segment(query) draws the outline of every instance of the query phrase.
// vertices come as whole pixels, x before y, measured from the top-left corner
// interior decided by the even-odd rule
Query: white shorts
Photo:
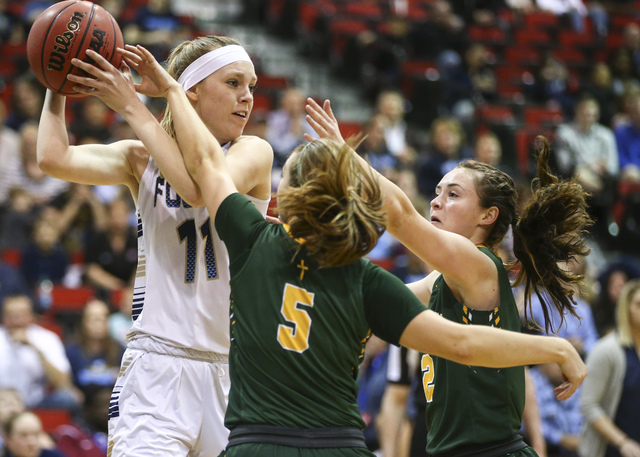
[[[146,336],[130,342],[123,358],[121,369],[112,394],[109,413],[109,440],[108,457],[144,457],[148,456],[195,457],[217,457],[227,444],[229,431],[223,426],[230,385],[228,358],[224,355],[168,346]]]

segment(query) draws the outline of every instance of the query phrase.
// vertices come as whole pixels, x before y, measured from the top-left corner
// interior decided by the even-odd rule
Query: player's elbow
[[[450,346],[449,344],[450,354],[446,357],[453,361],[465,365],[473,365],[475,344],[469,336],[468,336],[463,327],[452,339]]]
[[[37,152],[37,163],[40,170],[46,174],[51,175],[55,173],[58,168],[58,162],[55,158],[53,154],[48,153],[45,147],[38,147]]]

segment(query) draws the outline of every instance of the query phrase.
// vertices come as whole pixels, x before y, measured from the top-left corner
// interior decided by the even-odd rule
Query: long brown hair
[[[505,173],[490,165],[472,160],[461,162],[458,166],[472,171],[481,207],[486,208],[494,206],[498,209],[498,217],[484,243],[488,248],[495,250],[512,225],[513,229],[515,262],[508,264],[509,268],[520,267],[513,287],[524,284],[525,306],[525,320],[531,315],[531,294],[535,293],[541,304],[545,320],[545,329],[549,332],[551,325],[549,306],[554,306],[561,316],[560,327],[564,319],[565,310],[578,318],[575,309],[574,286],[580,284],[584,276],[559,267],[559,262],[568,262],[577,256],[587,255],[590,251],[585,244],[584,229],[593,222],[587,212],[586,193],[575,179],[562,181],[552,174],[549,166],[550,146],[546,138],[538,136],[537,176],[532,183],[533,194],[519,218],[517,212],[518,195],[513,179]]]
[[[215,36],[211,35],[194,38],[196,39],[183,42],[174,48],[167,59],[166,66],[168,73],[177,80],[182,74],[187,67],[197,59],[211,51],[229,45],[239,45],[239,42],[234,38],[223,36]],[[175,131],[170,107],[167,103],[161,125],[171,136],[175,138]]]
[[[586,227],[593,223],[587,211],[586,199],[588,195],[577,182],[576,178],[564,181],[553,175],[549,166],[550,146],[548,140],[542,136],[536,138],[539,145],[537,161],[537,176],[532,183],[532,197],[524,208],[518,221],[514,226],[514,253],[521,265],[514,286],[524,284],[525,306],[525,319],[531,311],[531,296],[534,292],[541,304],[545,320],[545,328],[548,332],[550,328],[549,306],[553,305],[560,314],[560,327],[564,321],[565,310],[576,317],[574,293],[576,285],[580,285],[585,276],[561,267],[559,263],[566,263],[578,256],[585,256],[590,252],[584,237]]]
[[[296,148],[290,157],[289,176],[289,188],[278,194],[278,210],[290,227],[290,234],[295,238],[304,240],[304,244],[321,267],[334,267],[349,264],[371,251],[386,228],[386,216],[382,209],[383,203],[382,194],[378,183],[371,171],[362,169],[349,145],[339,146],[332,141],[321,139]]]

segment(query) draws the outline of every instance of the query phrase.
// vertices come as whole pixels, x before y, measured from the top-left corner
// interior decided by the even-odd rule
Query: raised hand
[[[170,88],[179,84],[157,61],[153,55],[146,49],[139,45],[136,46],[126,45],[124,50],[121,50],[124,61],[141,76],[143,82],[134,85],[136,91],[142,94],[153,97],[165,97]]]
[[[127,64],[123,62],[121,69],[118,69],[98,53],[89,49],[87,52],[87,56],[94,60],[94,64],[88,63],[76,58],[72,59],[72,64],[87,73],[90,76],[80,76],[71,74],[67,75],[67,79],[75,83],[74,90],[82,94],[95,96],[99,98],[112,109],[118,113],[122,114],[128,105],[134,100],[138,100],[130,70]]]
[[[322,107],[312,98],[308,98],[306,108],[307,114],[306,119],[319,136],[319,138],[328,139],[333,141],[340,145],[345,143],[339,129],[339,125],[332,111],[329,100],[325,100]],[[315,139],[306,133],[303,135],[307,141],[312,141]]]

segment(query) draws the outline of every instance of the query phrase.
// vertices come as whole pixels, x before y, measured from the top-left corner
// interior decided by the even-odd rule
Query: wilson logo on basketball
[[[63,71],[66,60],[65,54],[67,54],[76,32],[80,27],[82,20],[86,15],[86,13],[75,12],[67,24],[67,30],[61,34],[56,36],[54,40],[55,44],[53,47],[54,51],[52,51],[50,55],[47,69],[60,72]]]

